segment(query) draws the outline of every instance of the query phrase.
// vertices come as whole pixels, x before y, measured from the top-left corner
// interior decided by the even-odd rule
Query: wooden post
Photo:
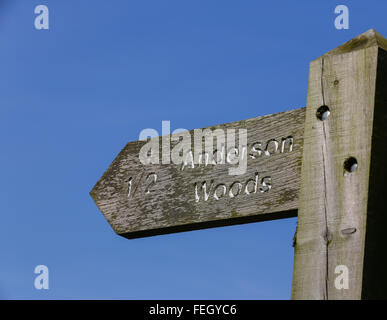
[[[292,295],[293,299],[387,299],[387,187],[387,101],[387,40],[372,29],[310,63],[310,69],[304,137],[304,144],[301,177],[300,197],[298,209],[298,224],[295,242],[295,256]],[[348,271],[348,289],[344,280],[346,267]]]

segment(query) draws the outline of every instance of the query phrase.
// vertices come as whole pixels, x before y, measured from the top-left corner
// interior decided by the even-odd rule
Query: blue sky
[[[172,1],[82,0],[50,1],[0,0],[1,67],[0,80],[0,174],[1,224],[0,229],[0,299],[289,299],[293,264],[292,240],[297,220],[291,219],[189,232],[132,240],[116,236],[88,194],[90,190],[127,141],[137,140],[141,129],[154,128],[161,132],[161,120],[170,120],[172,128],[193,129],[297,108],[305,105],[309,62],[372,27],[387,37],[387,2],[378,0],[360,1]],[[46,4],[50,11],[50,30],[34,29],[34,7],[40,4]],[[34,289],[34,267],[41,264],[47,265],[50,272],[50,290]],[[334,8],[340,4],[348,4],[350,15],[350,30],[336,30]]]

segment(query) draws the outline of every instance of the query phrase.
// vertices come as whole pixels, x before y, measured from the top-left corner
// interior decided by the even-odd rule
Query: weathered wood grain
[[[310,68],[304,140],[302,171],[296,240],[292,295],[292,299],[340,299],[387,298],[386,254],[387,226],[387,215],[384,197],[384,184],[387,180],[386,158],[387,154],[387,58],[386,53],[387,41],[372,29],[356,38],[319,58],[311,63]],[[347,265],[349,273],[349,289],[337,289],[335,285],[335,268],[340,265]],[[344,171],[344,161],[350,157],[356,157],[359,166],[355,172]],[[328,106],[331,113],[328,119],[322,121],[316,118],[316,110],[323,105]]]
[[[286,112],[215,126],[209,129],[247,129],[248,151],[254,143],[261,142],[263,151],[270,140],[275,139],[280,143],[278,149],[275,153],[275,143],[269,143],[268,151],[271,155],[253,153],[257,158],[248,157],[246,173],[238,176],[228,174],[229,164],[212,165],[181,169],[181,165],[165,164],[143,165],[139,160],[139,152],[145,141],[137,141],[128,143],[94,187],[90,194],[116,233],[128,238],[133,238],[182,231],[296,216],[299,189],[305,110],[302,108]],[[227,194],[216,201],[212,191],[207,201],[202,198],[197,202],[195,196],[195,184],[199,189],[205,181],[208,189],[213,180],[213,189],[220,184],[226,184]],[[257,172],[260,184],[262,178],[271,177],[271,189],[265,192],[255,191],[254,182],[249,182],[250,195],[244,192],[247,180],[255,179]],[[231,183],[240,182],[243,189],[238,196],[231,198],[228,193]],[[287,144],[281,153],[281,140],[292,136],[293,141],[292,152]],[[156,177],[152,174],[157,174],[157,181],[149,190],[145,189]],[[238,193],[239,184],[235,183],[233,190]],[[222,195],[223,187],[219,187],[218,194]],[[129,180],[132,184],[129,197]],[[189,132],[193,135],[193,130]]]
[[[128,238],[133,238],[167,233],[296,216],[298,207],[298,228],[294,239],[295,253],[292,293],[292,299],[387,299],[387,216],[384,196],[387,177],[387,59],[387,40],[372,29],[313,61],[310,66],[307,107],[277,114],[215,126],[208,129],[248,129],[248,159],[246,172],[240,176],[229,175],[230,165],[220,164],[181,169],[181,165],[171,164],[142,165],[139,160],[139,152],[145,141],[129,142],[94,187],[90,194],[116,233]],[[337,266],[346,266],[349,272],[349,288],[340,289],[335,286]],[[251,188],[254,182],[270,177],[270,189],[262,190]],[[273,141],[280,143],[290,137],[293,141],[292,150],[273,148]],[[328,106],[331,114],[326,120],[318,119],[316,112],[320,106]],[[356,157],[358,168],[352,172],[345,171],[345,164],[349,157]],[[228,196],[232,186],[241,184],[241,193],[234,197]],[[204,182],[211,191],[205,200],[200,190]],[[220,184],[228,191],[219,200],[216,196]],[[249,152],[259,142],[262,153]],[[160,160],[169,155],[169,150],[160,150]],[[160,141],[170,139],[164,136]],[[244,189],[250,182],[250,188]]]

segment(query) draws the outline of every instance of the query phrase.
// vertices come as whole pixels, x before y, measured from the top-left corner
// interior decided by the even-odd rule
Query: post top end
[[[364,33],[354,38],[334,49],[328,52],[321,57],[324,57],[334,55],[342,54],[363,49],[370,47],[376,46],[386,51],[387,51],[387,39],[380,35],[376,30],[370,29]]]

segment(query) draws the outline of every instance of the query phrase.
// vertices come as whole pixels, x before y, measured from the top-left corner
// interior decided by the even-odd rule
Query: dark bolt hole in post
[[[357,170],[358,164],[356,158],[352,157],[349,157],[349,158],[345,160],[344,165],[344,169],[348,172],[353,172]]]
[[[329,106],[324,105],[322,106],[321,106],[317,109],[316,116],[319,120],[323,121],[327,119],[330,115],[330,111],[328,107]]]

